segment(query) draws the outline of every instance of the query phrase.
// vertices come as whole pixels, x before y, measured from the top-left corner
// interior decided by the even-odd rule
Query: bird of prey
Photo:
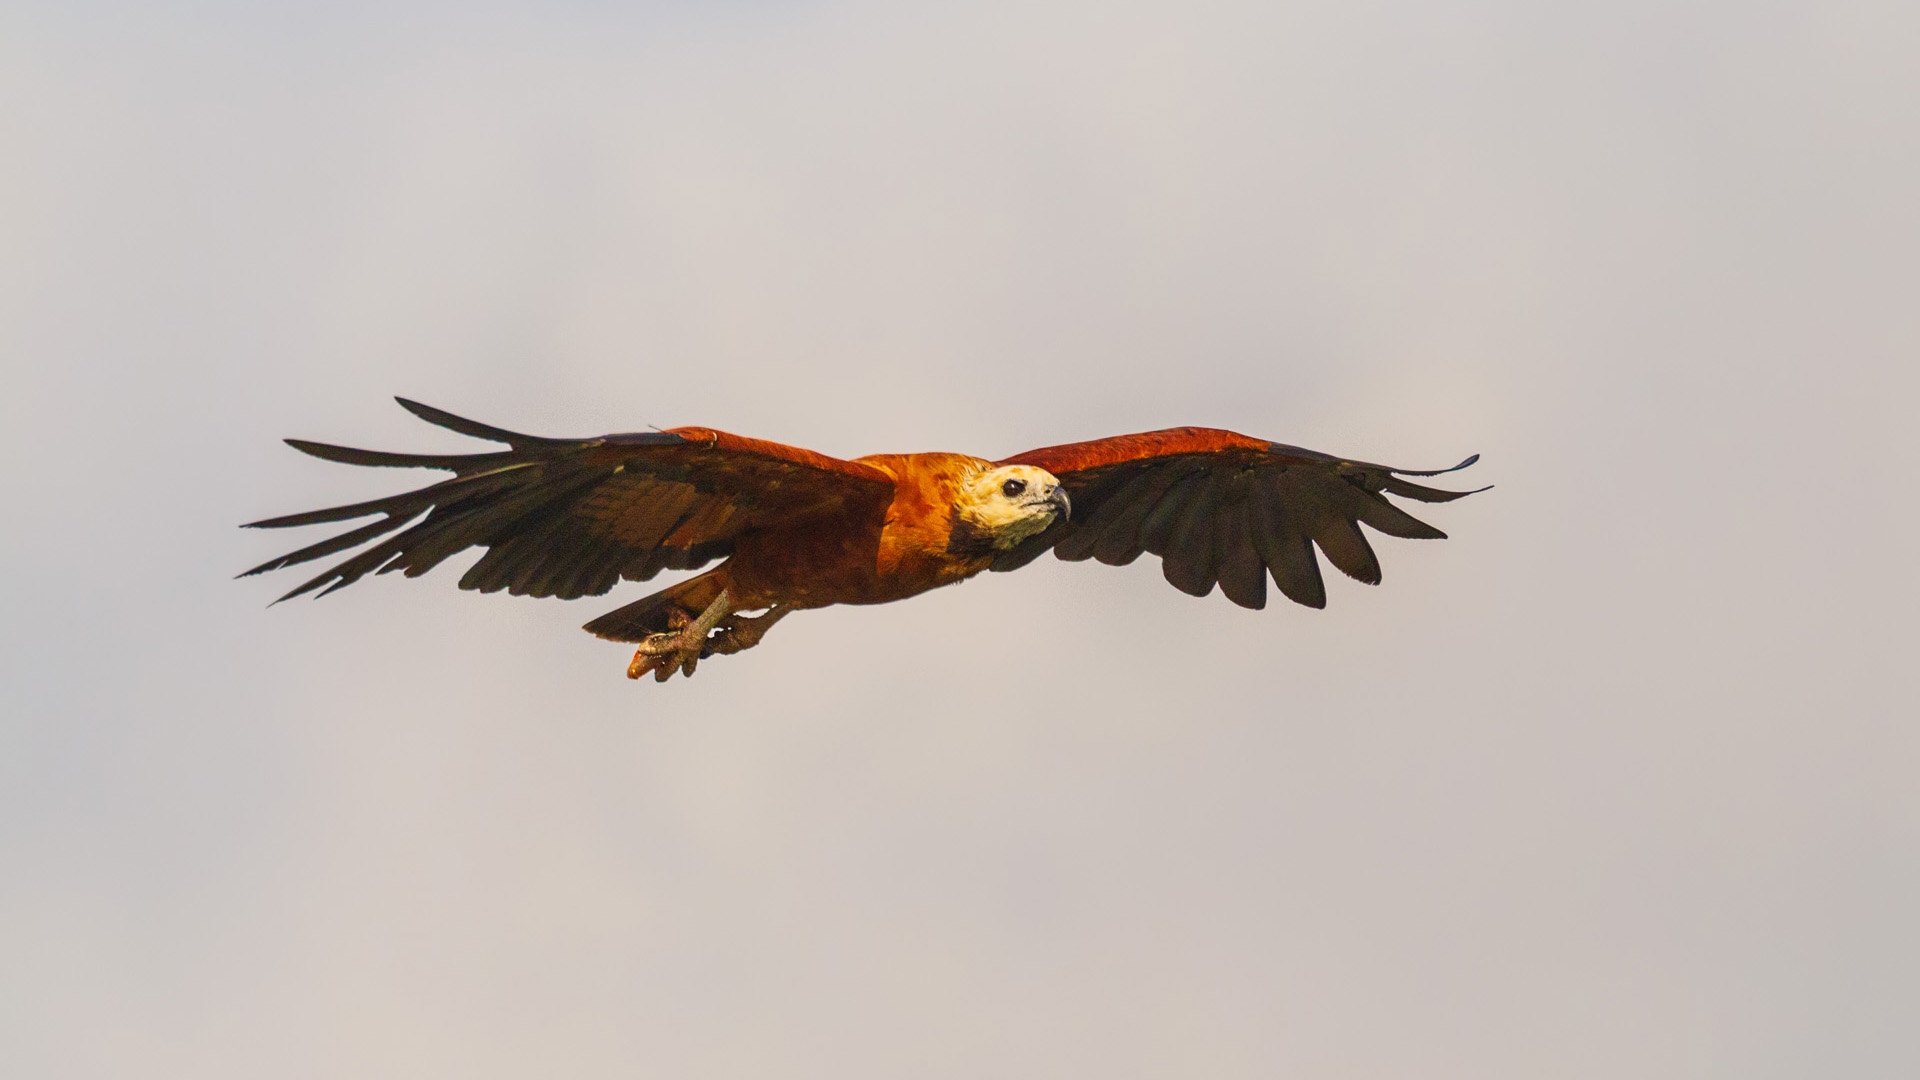
[[[460,588],[567,599],[606,593],[621,579],[646,581],[666,569],[691,570],[721,558],[719,566],[601,616],[583,627],[600,638],[638,644],[628,676],[693,674],[701,658],[753,648],[776,622],[795,609],[897,601],[989,571],[1014,571],[1051,549],[1059,559],[1126,565],[1145,552],[1160,556],[1165,580],[1184,592],[1204,597],[1216,586],[1236,605],[1263,608],[1268,575],[1286,598],[1319,609],[1326,599],[1314,546],[1339,570],[1370,585],[1380,581],[1380,567],[1360,524],[1395,537],[1441,539],[1446,535],[1387,501],[1385,494],[1436,504],[1474,493],[1434,489],[1405,479],[1465,469],[1478,454],[1449,469],[1414,471],[1356,461],[1217,429],[1183,427],[1036,449],[996,461],[955,453],[880,454],[848,460],[696,426],[571,440],[518,434],[401,398],[399,404],[431,424],[508,447],[490,452],[445,455],[378,452],[288,438],[299,451],[343,464],[447,470],[452,478],[387,498],[255,521],[249,527],[282,528],[376,516],[377,520],[264,563],[240,576],[288,567],[388,537],[280,597],[330,593],[369,574],[399,570],[414,578],[469,546],[488,549],[460,580]]]

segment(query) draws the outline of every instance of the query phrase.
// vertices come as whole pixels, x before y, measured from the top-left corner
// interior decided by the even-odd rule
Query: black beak
[[[1064,521],[1069,519],[1071,511],[1070,499],[1064,487],[1056,487],[1048,494],[1048,501],[1057,507],[1058,513],[1058,520]]]

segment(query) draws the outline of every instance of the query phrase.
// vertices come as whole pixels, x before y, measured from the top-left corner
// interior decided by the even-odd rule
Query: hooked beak
[[[1056,508],[1056,519],[1062,521],[1068,520],[1071,512],[1070,500],[1067,492],[1063,486],[1057,486],[1047,495],[1047,501]]]

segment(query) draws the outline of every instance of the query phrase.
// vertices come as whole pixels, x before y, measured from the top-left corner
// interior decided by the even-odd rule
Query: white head
[[[953,531],[949,546],[952,550],[982,548],[1004,551],[1069,516],[1070,505],[1066,491],[1052,474],[1035,466],[1013,465],[985,468],[968,476],[960,487],[953,511]]]

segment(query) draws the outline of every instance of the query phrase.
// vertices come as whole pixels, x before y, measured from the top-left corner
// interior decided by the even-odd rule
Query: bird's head
[[[960,486],[954,508],[954,546],[983,546],[1000,551],[1007,550],[1068,516],[1071,508],[1066,490],[1052,474],[1035,466],[1009,465],[982,469],[967,476]]]

